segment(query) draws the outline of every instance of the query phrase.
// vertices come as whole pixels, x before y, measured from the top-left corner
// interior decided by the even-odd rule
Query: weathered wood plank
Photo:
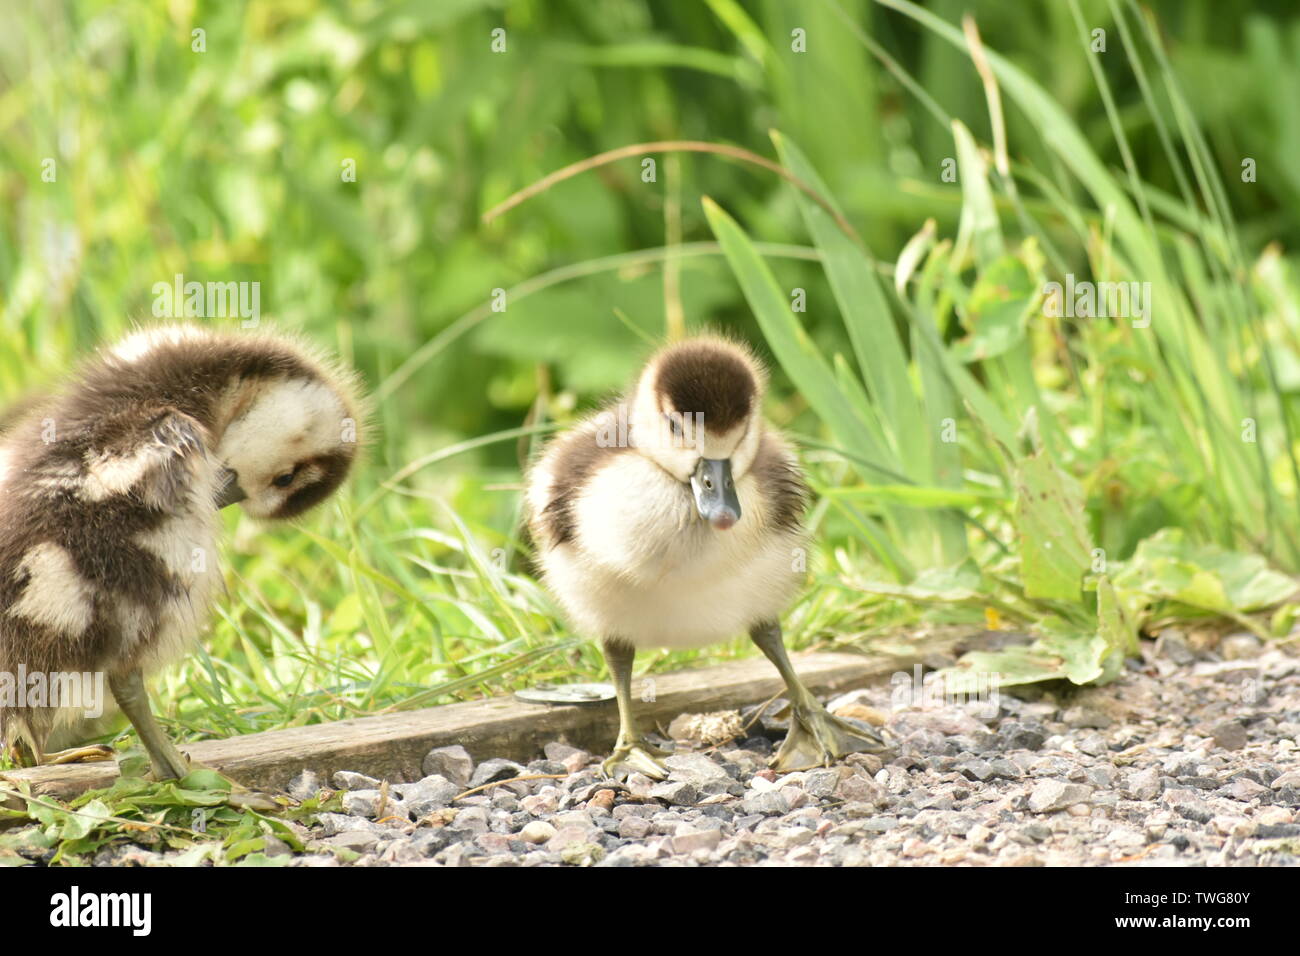
[[[611,747],[617,731],[617,711],[613,702],[590,705],[540,705],[502,697],[183,745],[190,758],[220,771],[252,789],[281,790],[306,766],[328,779],[337,770],[352,770],[397,782],[420,779],[422,758],[431,748],[461,743],[476,760],[499,756],[524,761],[536,759],[544,742],[560,739],[598,753]],[[654,701],[638,701],[638,714],[665,725],[680,713],[730,709],[762,701],[778,693],[783,686],[773,667],[764,659],[749,659],[711,667],[653,676]],[[826,653],[794,655],[795,667],[813,693],[825,694],[865,686],[911,666],[920,656],[915,657]],[[67,799],[88,789],[110,786],[118,773],[113,762],[26,769],[0,774],[0,781],[30,781],[35,793]]]

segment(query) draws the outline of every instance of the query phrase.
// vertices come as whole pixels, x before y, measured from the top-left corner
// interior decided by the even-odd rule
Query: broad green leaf
[[[97,824],[105,821],[108,817],[113,815],[111,810],[102,800],[96,799],[79,808],[76,812],[67,814],[67,819],[62,828],[61,838],[66,841],[78,840],[87,836]]]
[[[995,651],[972,651],[962,656],[955,665],[938,671],[948,693],[972,693],[988,686],[1014,686],[1065,677],[1065,665],[1062,658],[1031,645],[1014,645]]]
[[[1115,586],[1122,591],[1131,592],[1152,600],[1168,600],[1203,610],[1227,614],[1240,614],[1272,607],[1292,597],[1297,591],[1297,580],[1272,569],[1261,556],[1228,551],[1212,544],[1196,544],[1189,541],[1181,529],[1167,528],[1140,542],[1133,556],[1115,577]]]
[[[1014,515],[1024,588],[1027,597],[1076,602],[1080,601],[1084,574],[1089,570],[1091,545],[1084,522],[1083,495],[1076,481],[1058,468],[1046,455],[1041,453],[1022,460],[1017,467],[1015,476],[1016,500]]]
[[[1028,316],[1037,308],[1041,292],[1028,268],[1018,255],[1006,255],[997,259],[981,272],[965,305],[965,322],[968,334],[952,345],[952,353],[959,360],[967,363],[1002,355],[1025,339]]]

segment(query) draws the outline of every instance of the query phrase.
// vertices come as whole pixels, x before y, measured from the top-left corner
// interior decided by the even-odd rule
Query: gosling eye
[[[271,482],[275,487],[282,488],[288,487],[292,482],[295,476],[297,468],[292,471],[286,472],[276,476]]]

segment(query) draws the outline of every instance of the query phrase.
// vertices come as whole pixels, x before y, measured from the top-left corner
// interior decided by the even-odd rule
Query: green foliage
[[[23,792],[5,791],[26,802],[26,810],[0,809],[0,821],[32,821],[38,825],[0,833],[0,867],[28,865],[38,859],[50,865],[85,866],[104,848],[134,844],[158,851],[181,851],[168,859],[168,865],[277,866],[290,862],[289,855],[267,857],[268,840],[281,841],[297,852],[303,849],[302,841],[287,821],[309,822],[317,813],[341,810],[341,795],[325,791],[299,804],[283,799],[278,806],[263,796],[232,791],[232,782],[211,770],[197,768],[181,780],[155,783],[129,773],[124,763],[123,773],[110,788],[89,791],[69,802],[33,796],[25,784]]]

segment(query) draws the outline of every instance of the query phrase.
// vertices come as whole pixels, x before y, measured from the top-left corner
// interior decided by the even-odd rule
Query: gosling
[[[576,425],[550,443],[527,475],[526,510],[544,580],[576,630],[599,639],[616,689],[620,722],[617,743],[603,770],[610,774],[620,764],[661,780],[667,773],[659,758],[668,755],[645,738],[633,713],[630,681],[637,648],[688,648],[711,644],[745,631],[775,666],[786,683],[792,711],[791,729],[771,764],[783,771],[826,765],[850,752],[883,750],[884,742],[876,735],[831,716],[798,679],[785,650],[779,617],[800,588],[807,490],[797,458],[779,434],[765,425],[760,408],[766,382],[765,371],[749,350],[723,337],[703,336],[669,346],[653,355],[624,399]]]
[[[186,775],[189,763],[163,732],[150,709],[143,675],[185,654],[206,626],[212,601],[224,586],[215,558],[219,509],[239,501],[250,516],[271,520],[291,519],[327,497],[343,482],[359,450],[359,398],[353,377],[291,339],[263,334],[224,334],[184,324],[143,330],[89,359],[63,387],[23,405],[0,432],[0,737],[20,766],[41,764],[50,732],[76,712],[54,700],[18,703],[3,691],[4,676],[29,675],[105,674],[111,694],[138,734],[158,780]]]

